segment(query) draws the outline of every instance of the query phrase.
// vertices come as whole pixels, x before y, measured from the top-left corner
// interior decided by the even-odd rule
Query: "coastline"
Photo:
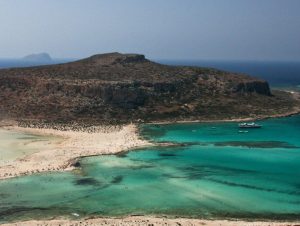
[[[111,225],[126,226],[136,225],[149,226],[195,226],[199,225],[214,226],[298,226],[300,223],[299,221],[275,221],[254,221],[232,220],[210,220],[200,219],[178,218],[155,217],[149,216],[129,216],[122,218],[94,218],[74,220],[61,219],[45,220],[33,220],[11,223],[1,224],[4,226],[29,226],[34,225],[61,226],[67,226],[71,225],[76,226],[82,225],[97,226]]]
[[[259,115],[254,117],[242,118],[238,118],[214,120],[184,120],[164,121],[156,121],[149,123],[144,123],[147,124],[165,124],[184,123],[212,123],[231,122],[244,122],[262,120],[273,118],[278,118],[287,117],[295,115],[300,114],[300,92],[284,90],[280,90],[290,94],[294,100],[298,102],[298,104],[291,110],[287,112],[283,113],[276,114],[270,115]]]
[[[27,128],[16,126],[4,126],[0,128],[6,130],[20,132],[37,135],[58,137],[57,141],[53,141],[49,147],[44,147],[39,151],[8,163],[4,165],[0,166],[0,179],[5,179],[20,176],[43,172],[71,170],[75,168],[74,164],[78,158],[90,156],[112,154],[116,154],[131,149],[151,146],[153,145],[149,142],[140,138],[136,126],[132,124],[120,128],[102,127],[97,127],[96,132],[76,131],[67,131],[52,129],[31,128]]]
[[[295,115],[300,114],[300,107],[297,108],[289,112],[285,113],[270,115],[260,116],[256,117],[240,118],[227,119],[215,120],[187,120],[169,121],[158,121],[147,123],[144,124],[157,124],[159,125],[181,123],[213,123],[232,122],[245,122],[263,120],[272,118],[276,118],[289,117]]]
[[[136,148],[149,147],[154,145],[140,136],[137,125],[132,124],[119,127],[114,127],[100,126],[95,128],[94,132],[80,131],[34,128],[29,128],[12,125],[5,125],[5,123],[0,128],[8,130],[38,135],[53,136],[59,137],[60,140],[53,149],[46,149],[17,160],[13,166],[0,166],[0,179],[4,179],[41,172],[62,171],[73,170],[78,159],[80,158],[97,155],[116,154]],[[232,219],[228,220],[213,220],[185,218],[174,218],[150,216],[128,216],[120,218],[103,218],[99,215],[94,218],[62,219],[40,220],[19,221],[19,222],[0,224],[5,226],[32,225],[46,225],[50,226],[67,225],[132,225],[179,225],[186,226],[190,225],[225,226],[238,226],[242,225],[253,226],[292,226],[300,225],[300,221],[282,221],[276,220],[264,221]],[[293,116],[300,113],[300,108],[298,108],[286,113],[256,118],[240,118],[225,120],[213,120],[209,121],[201,120],[194,121],[158,122],[152,124],[158,124],[208,122],[233,122],[259,120],[270,118]]]
[[[16,160],[7,165],[0,166],[0,180],[20,176],[29,175],[35,173],[57,171],[67,171],[75,169],[74,164],[80,158],[92,156],[103,155],[116,154],[134,149],[145,147],[150,147],[158,144],[155,144],[148,140],[143,138],[139,133],[138,124],[130,124],[118,127],[98,126],[94,127],[92,132],[84,130],[80,131],[58,129],[42,128],[21,127],[16,125],[12,122],[4,122],[6,121],[0,123],[0,129],[11,131],[20,132],[36,135],[57,137],[59,138],[55,145],[51,144],[51,148],[47,148],[40,151]],[[273,118],[287,117],[300,114],[300,107],[297,107],[293,110],[285,113],[249,118],[240,118],[217,120],[193,120],[171,121],[161,121],[146,123],[144,124],[159,124],[157,125],[180,123],[210,123],[233,122],[240,122],[261,120]],[[165,146],[169,144],[159,144]]]

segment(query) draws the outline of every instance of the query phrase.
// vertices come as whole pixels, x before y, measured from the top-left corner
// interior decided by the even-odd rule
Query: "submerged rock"
[[[213,144],[216,146],[237,146],[251,148],[298,148],[298,147],[293,145],[286,142],[276,141],[227,141],[225,142],[217,142]]]
[[[72,166],[77,167],[81,167],[81,165],[79,161],[76,161],[76,162],[72,164]]]
[[[118,184],[122,182],[123,178],[123,176],[121,175],[114,177],[112,181],[110,182],[113,184]]]
[[[100,182],[93,178],[80,178],[82,179],[77,179],[75,182],[76,185],[100,185]]]

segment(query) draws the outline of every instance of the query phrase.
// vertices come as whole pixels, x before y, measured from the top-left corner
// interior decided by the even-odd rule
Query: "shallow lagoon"
[[[39,174],[0,181],[0,222],[22,219],[41,218],[49,218],[55,216],[66,216],[71,217],[92,215],[113,216],[140,214],[165,215],[191,217],[218,218],[285,219],[300,219],[300,134],[299,130],[300,122],[300,115],[288,118],[274,119],[262,121],[263,128],[250,130],[246,133],[239,133],[236,123],[177,124],[165,125],[145,125],[141,127],[141,134],[148,138],[160,142],[170,141],[179,143],[178,147],[158,147],[140,150],[114,156],[102,156],[85,158],[81,160],[81,168],[72,172]]]
[[[48,147],[53,144],[50,142],[55,141],[60,139],[55,137],[49,136],[42,136],[31,134],[0,129],[0,166],[6,165],[11,162],[19,158],[22,158],[26,156],[34,153],[38,151],[42,148],[50,148]]]

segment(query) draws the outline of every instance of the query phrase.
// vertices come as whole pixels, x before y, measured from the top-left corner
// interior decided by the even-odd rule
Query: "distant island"
[[[257,118],[289,114],[299,111],[299,103],[294,94],[282,91],[271,91],[267,81],[241,74],[231,73],[209,68],[181,66],[169,66],[156,63],[146,59],[144,55],[134,54],[109,53],[95,55],[85,59],[62,64],[23,68],[5,69],[0,69],[0,96],[1,100],[0,113],[1,117],[13,119],[23,122],[75,123],[90,124],[103,124],[137,122],[158,122],[198,120],[202,121],[213,120],[225,120]],[[51,59],[46,53],[25,57],[29,59],[47,60]]]
[[[21,59],[21,60],[26,61],[39,62],[43,62],[43,63],[47,62],[51,63],[53,61],[49,54],[47,53],[38,53],[36,54],[32,54],[25,56],[22,58]]]

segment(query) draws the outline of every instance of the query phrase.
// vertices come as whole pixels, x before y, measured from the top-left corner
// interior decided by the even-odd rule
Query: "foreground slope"
[[[287,92],[271,92],[268,83],[262,80],[239,74],[230,73],[207,68],[174,66],[161,65],[147,60],[143,55],[131,54],[110,53],[97,55],[78,61],[64,64],[24,68],[4,69],[0,70],[0,117],[15,119],[22,121],[31,121],[39,120],[51,122],[63,122],[104,123],[123,122],[177,120],[207,120],[255,117],[284,113],[293,110],[298,104]]]

